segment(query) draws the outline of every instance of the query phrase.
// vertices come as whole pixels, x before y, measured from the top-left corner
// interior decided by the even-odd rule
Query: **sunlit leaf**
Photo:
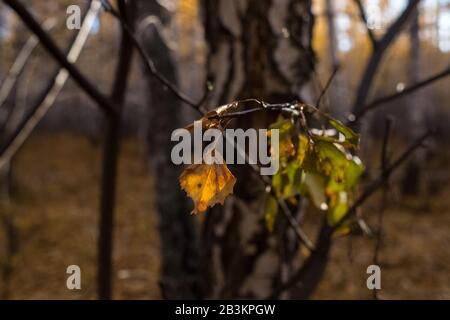
[[[295,154],[295,148],[293,143],[292,138],[293,125],[291,119],[282,119],[271,125],[270,129],[279,129],[279,151],[278,155],[272,155],[279,157],[279,161],[282,166],[287,164],[287,159]]]
[[[309,140],[306,136],[302,135],[299,136],[299,141],[297,150],[296,159],[299,168],[300,167],[302,166],[306,156],[309,149]]]
[[[330,118],[329,121],[330,125],[332,126],[341,133],[345,137],[346,141],[356,148],[359,147],[360,138],[359,134],[355,133],[353,130],[346,126],[341,122],[335,119]]]
[[[330,208],[328,216],[328,222],[330,225],[334,225],[345,215],[348,210],[349,206],[349,201],[347,192],[343,191],[341,191],[333,195],[333,197],[330,202]]]
[[[317,174],[313,173],[305,173],[305,184],[308,189],[309,194],[311,199],[316,207],[322,210],[328,210],[327,200],[325,194],[325,183],[324,178]]]
[[[220,164],[214,164],[210,165],[206,164],[197,164],[191,165],[183,171],[179,179],[182,189],[184,189],[194,202],[194,208],[191,213],[198,213],[206,211],[208,207],[212,207],[217,203],[223,204],[226,197],[233,192],[233,188],[236,180],[225,163]]]
[[[346,168],[349,166],[349,161],[345,153],[336,147],[336,145],[332,143],[321,141],[315,140],[315,150],[319,160],[318,166],[320,172],[327,176],[329,176],[333,179],[338,183],[342,182],[344,180]]]

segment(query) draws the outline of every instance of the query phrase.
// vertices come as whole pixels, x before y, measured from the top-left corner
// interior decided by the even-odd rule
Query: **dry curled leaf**
[[[231,120],[227,118],[222,119],[220,118],[229,113],[236,111],[239,105],[238,102],[233,102],[228,104],[220,106],[217,108],[208,112],[200,119],[202,126],[202,130],[206,130],[211,128],[215,128],[223,126]],[[194,127],[194,123],[193,123],[185,127],[186,130],[192,131]]]
[[[220,164],[195,164],[191,165],[184,170],[179,179],[182,189],[191,197],[194,202],[194,208],[191,213],[200,213],[206,211],[208,207],[212,207],[217,203],[223,204],[226,197],[233,192],[233,189],[236,179],[230,171],[225,163]]]

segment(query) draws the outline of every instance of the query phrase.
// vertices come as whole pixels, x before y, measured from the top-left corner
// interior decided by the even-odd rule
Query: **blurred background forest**
[[[265,45],[277,44],[274,56],[277,61],[292,61],[289,44],[281,41],[297,37],[283,20],[287,7],[297,1],[311,16],[301,15],[300,36],[304,51],[295,58],[306,66],[292,76],[285,65],[280,69],[287,79],[301,75],[296,93],[305,101],[314,105],[330,78],[334,74],[321,102],[323,110],[343,121],[351,120],[356,95],[361,89],[368,62],[382,45],[383,36],[408,5],[408,0],[365,0],[259,1],[157,0],[136,2],[134,32],[161,73],[195,101],[203,98],[207,78],[216,87],[225,87],[221,94],[213,90],[208,100],[209,109],[244,96],[268,100],[274,95],[261,96],[259,88],[238,93],[240,83],[256,87],[277,81],[270,79],[254,80],[251,67],[242,71],[237,56],[253,49],[254,41],[240,37],[241,33],[252,32],[252,21],[266,12],[272,32]],[[103,145],[108,124],[95,102],[69,77],[59,92],[50,92],[54,97],[31,133],[13,156],[1,166],[0,184],[0,299],[94,299],[98,297],[98,245],[101,199]],[[198,290],[179,289],[171,276],[195,279],[203,269],[197,265],[204,254],[213,256],[215,251],[198,251],[201,244],[209,239],[206,231],[201,231],[206,216],[219,213],[212,210],[205,215],[189,216],[191,204],[179,187],[177,175],[164,169],[164,162],[170,161],[170,147],[167,132],[190,123],[199,116],[163,89],[148,72],[137,53],[132,58],[122,113],[113,242],[112,297],[116,299],[157,299],[172,297],[177,290],[184,297],[199,297]],[[365,114],[361,122],[362,144],[360,154],[367,168],[363,181],[374,179],[380,172],[380,151],[387,118],[393,119],[390,154],[397,155],[428,129],[436,130],[433,138],[390,178],[388,192],[376,194],[359,210],[369,228],[376,231],[379,211],[383,210],[382,246],[377,258],[382,269],[381,299],[450,299],[450,197],[450,95],[450,77],[441,76],[437,80],[409,93],[381,103]],[[450,0],[421,0],[382,54],[362,106],[380,98],[402,92],[409,87],[444,71],[447,76],[450,63]],[[0,145],[4,145],[56,77],[59,66],[5,2],[0,7]],[[311,299],[372,299],[373,293],[366,288],[367,266],[373,263],[375,237],[362,230],[335,239],[325,271]],[[120,45],[121,26],[113,15],[99,8],[95,14],[76,66],[102,92],[111,92]],[[78,30],[66,29],[67,7],[76,3],[85,13],[91,1],[61,0],[47,1],[21,0],[62,49],[66,51]],[[205,287],[211,297],[255,297],[269,271],[261,267],[254,283],[232,278],[225,272]],[[82,272],[82,289],[71,291],[66,288],[66,267],[72,264],[80,265]],[[173,211],[186,218],[165,220],[160,208],[174,201],[163,190],[175,190],[180,203]],[[315,238],[320,221],[318,213],[311,209],[304,219],[304,229]],[[9,92],[7,88],[12,68],[22,54],[24,58],[24,68],[17,74]],[[301,246],[291,261],[300,262],[309,255]],[[163,234],[169,228],[178,228],[179,238]],[[227,288],[228,281],[236,281],[246,289]],[[259,9],[253,13],[238,7],[244,3]],[[179,256],[197,251],[201,253],[179,262]],[[266,32],[259,24],[256,32],[263,40]],[[215,268],[215,261],[210,261],[205,268]],[[244,268],[242,264],[237,264],[230,270]],[[243,242],[242,237],[225,240]],[[222,282],[225,289],[216,288]]]

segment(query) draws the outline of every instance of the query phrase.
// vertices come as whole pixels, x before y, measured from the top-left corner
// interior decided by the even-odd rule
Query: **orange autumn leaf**
[[[194,201],[194,208],[191,213],[200,213],[206,211],[208,207],[212,207],[217,203],[223,204],[226,197],[233,192],[233,189],[236,179],[229,170],[226,164],[222,163],[223,164],[193,164],[184,170],[179,179],[181,187]]]

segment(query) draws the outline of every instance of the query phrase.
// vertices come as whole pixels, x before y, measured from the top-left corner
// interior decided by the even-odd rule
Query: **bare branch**
[[[372,102],[367,105],[358,112],[355,116],[355,122],[360,121],[358,120],[368,112],[386,103],[391,101],[402,97],[435,82],[436,81],[441,79],[449,75],[450,75],[450,66],[442,71],[432,76],[405,88],[404,90],[382,97],[376,99]]]
[[[75,81],[98,105],[108,115],[116,113],[115,106],[113,102],[103,94],[75,67],[73,63],[68,60],[64,54],[58,47],[52,39],[42,28],[26,7],[16,0],[3,0],[20,18],[27,26],[38,38],[47,51],[60,65],[66,69],[69,74],[73,77]]]
[[[315,104],[319,110],[320,107],[320,103],[322,99],[326,93],[329,88],[339,69],[339,65],[335,65],[331,74],[327,81],[327,82],[322,90],[322,91]]]
[[[0,149],[0,169],[11,160],[14,155],[23,144],[40,121],[51,107],[62,89],[69,76],[67,69],[59,69],[55,74],[51,76],[49,83],[28,114],[18,126]],[[101,6],[99,1],[93,1],[86,15],[81,28],[73,42],[67,55],[66,61],[71,64],[76,62],[86,41],[96,16],[100,10]]]
[[[338,223],[333,226],[333,230],[337,230],[341,226],[356,213],[356,209],[359,207],[382,186],[396,169],[401,165],[413,154],[416,149],[423,146],[423,142],[430,136],[432,135],[432,131],[427,131],[415,142],[400,156],[389,166],[384,170],[381,174],[362,194],[354,203],[351,207]]]
[[[24,69],[32,53],[36,47],[38,43],[38,39],[32,34],[23,46],[13,64],[9,70],[0,88],[0,108],[2,107],[8,97],[16,82],[18,78]],[[47,31],[54,27],[55,23],[55,18],[49,18],[42,24],[42,28]]]
[[[24,70],[30,59],[31,55],[39,42],[35,35],[31,35],[23,46],[11,67],[8,71],[0,87],[0,132],[6,133],[10,133],[15,124],[10,123],[10,119],[15,118],[18,112],[15,112],[16,106],[15,104],[10,107],[6,108],[5,103],[11,92]],[[48,31],[55,26],[56,20],[53,18],[48,18],[42,25],[44,30]]]
[[[368,36],[371,43],[373,49],[375,49],[376,48],[378,44],[378,40],[376,38],[375,34],[374,34],[372,29],[369,27],[367,17],[363,6],[361,0],[354,0],[355,4],[357,5],[360,17],[364,25]]]
[[[142,58],[150,74],[154,76],[161,84],[169,90],[180,100],[193,108],[199,112],[202,113],[200,109],[204,102],[206,101],[209,88],[208,84],[204,96],[198,103],[195,102],[178,88],[163,75],[158,71],[152,59],[146,52],[132,31],[129,26],[115,9],[110,4],[108,0],[102,0],[105,10],[110,13],[120,22],[123,28],[130,38],[133,44]]]
[[[263,176],[259,175],[259,167],[256,165],[250,165],[250,166],[257,177],[261,179],[264,184],[266,188],[270,188],[269,194],[274,197],[277,201],[278,205],[281,209],[281,211],[287,220],[290,226],[294,231],[299,242],[304,244],[307,249],[311,251],[314,250],[314,245],[307,235],[300,227],[294,217],[292,213],[284,200],[279,198],[275,193],[271,187],[271,182]],[[246,160],[247,164],[248,162],[247,158]]]
[[[304,244],[307,249],[311,251],[314,250],[314,245],[313,243],[306,234],[300,226],[289,209],[286,203],[283,199],[278,198],[273,192],[273,196],[275,196],[277,200],[278,204],[282,210],[283,215],[284,215],[291,227],[294,231],[295,232],[297,237],[300,241],[300,242]]]
[[[391,44],[399,33],[420,0],[410,0],[407,6],[397,19],[393,22],[384,35],[378,42],[378,44],[370,58],[364,71],[361,80],[359,81],[359,85],[356,97],[352,107],[352,115],[358,114],[365,104],[379,65],[386,50]]]

